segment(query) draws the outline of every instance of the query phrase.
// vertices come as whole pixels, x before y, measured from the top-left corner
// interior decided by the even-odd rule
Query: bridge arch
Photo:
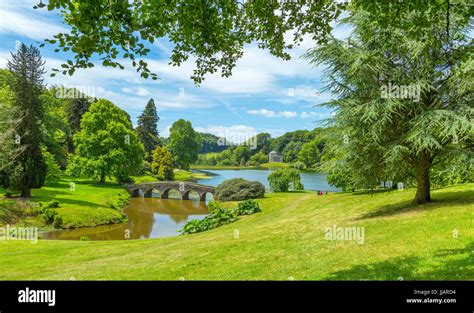
[[[135,184],[126,184],[125,186],[129,193],[134,197],[142,196],[145,197],[151,197],[154,190],[159,192],[161,199],[168,199],[170,194],[169,194],[171,190],[176,190],[180,194],[180,198],[184,200],[188,200],[190,195],[196,194],[202,202],[206,200],[206,195],[209,193],[213,195],[215,191],[214,187],[189,182],[171,181],[162,181],[160,182],[154,182]]]

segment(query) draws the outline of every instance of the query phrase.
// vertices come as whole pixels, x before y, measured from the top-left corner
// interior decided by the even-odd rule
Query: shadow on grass
[[[425,211],[439,208],[448,204],[451,205],[472,205],[474,198],[473,192],[470,190],[464,190],[466,191],[437,193],[432,195],[433,199],[430,203],[422,205],[413,204],[411,200],[382,206],[355,219],[358,220],[373,218],[391,216],[398,214],[415,211]]]
[[[83,200],[74,199],[66,198],[55,198],[59,195],[71,195],[72,192],[68,192],[57,190],[52,190],[42,189],[40,195],[33,195],[29,200],[36,202],[48,202],[54,200],[60,201],[60,208],[63,204],[67,204],[72,206],[76,205],[81,206],[86,206],[96,208],[101,207],[105,207],[104,205],[100,205],[96,203]]]
[[[439,250],[431,257],[439,265],[424,272],[422,263],[423,259],[419,257],[396,258],[381,262],[373,263],[365,265],[356,265],[346,270],[338,271],[324,278],[327,280],[423,280],[468,280],[474,278],[474,269],[471,262],[474,258],[474,243],[472,243],[461,249],[447,249]],[[449,259],[455,256],[461,256],[461,258]]]

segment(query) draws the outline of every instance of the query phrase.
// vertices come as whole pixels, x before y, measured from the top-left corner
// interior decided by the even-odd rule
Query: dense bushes
[[[201,220],[192,220],[185,224],[181,231],[182,234],[190,234],[204,231],[212,229],[223,225],[228,224],[236,220],[236,213],[232,210],[224,209],[219,206],[215,206],[212,210],[210,214]]]
[[[234,179],[226,180],[217,186],[215,194],[216,199],[220,201],[235,201],[251,199],[260,198],[264,196],[265,191],[265,187],[259,182],[253,182],[240,178],[236,178]]]
[[[261,212],[261,210],[258,203],[254,200],[247,200],[239,203],[237,208],[235,210],[236,214],[239,215],[250,215],[256,213]]]
[[[300,174],[298,170],[291,168],[284,169],[280,169],[273,172],[268,176],[268,180],[271,188],[273,192],[286,192],[290,190],[303,190],[304,188],[301,182],[300,178]]]
[[[185,224],[180,231],[183,234],[189,234],[196,233],[212,229],[227,224],[231,223],[237,220],[237,216],[242,215],[248,215],[260,212],[261,210],[258,203],[253,200],[247,200],[239,203],[237,208],[231,209],[222,208],[219,203],[215,201],[211,201],[208,206],[211,212],[208,216],[201,220],[192,220]]]

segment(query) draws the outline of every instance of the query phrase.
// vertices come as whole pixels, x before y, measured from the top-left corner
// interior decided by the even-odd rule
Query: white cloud
[[[304,119],[309,118],[317,118],[322,119],[327,118],[331,115],[329,113],[319,112],[302,112],[301,114],[300,112],[300,117]]]
[[[293,118],[299,115],[295,112],[287,111],[276,112],[272,110],[264,109],[260,109],[258,110],[248,110],[247,113],[253,115],[259,115],[272,118],[274,117],[278,117]]]
[[[148,90],[142,87],[125,87],[121,90],[125,93],[134,94],[140,96],[147,96],[151,93]]]
[[[14,34],[36,40],[43,40],[49,38],[61,32],[67,32],[66,28],[61,26],[46,19],[39,12],[42,10],[34,10],[31,6],[30,9],[21,7],[13,9],[7,9],[2,2],[2,8],[0,8],[0,17],[1,21],[0,26],[0,34]]]

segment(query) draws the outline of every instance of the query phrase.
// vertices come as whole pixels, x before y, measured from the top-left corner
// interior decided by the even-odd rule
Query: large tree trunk
[[[23,189],[21,192],[21,197],[23,198],[27,198],[31,197],[31,189],[27,188],[28,189]]]
[[[429,155],[425,153],[422,156],[419,164],[417,170],[417,192],[414,200],[413,201],[414,204],[423,204],[431,201],[430,192],[430,185],[429,172],[431,164],[429,157]]]

